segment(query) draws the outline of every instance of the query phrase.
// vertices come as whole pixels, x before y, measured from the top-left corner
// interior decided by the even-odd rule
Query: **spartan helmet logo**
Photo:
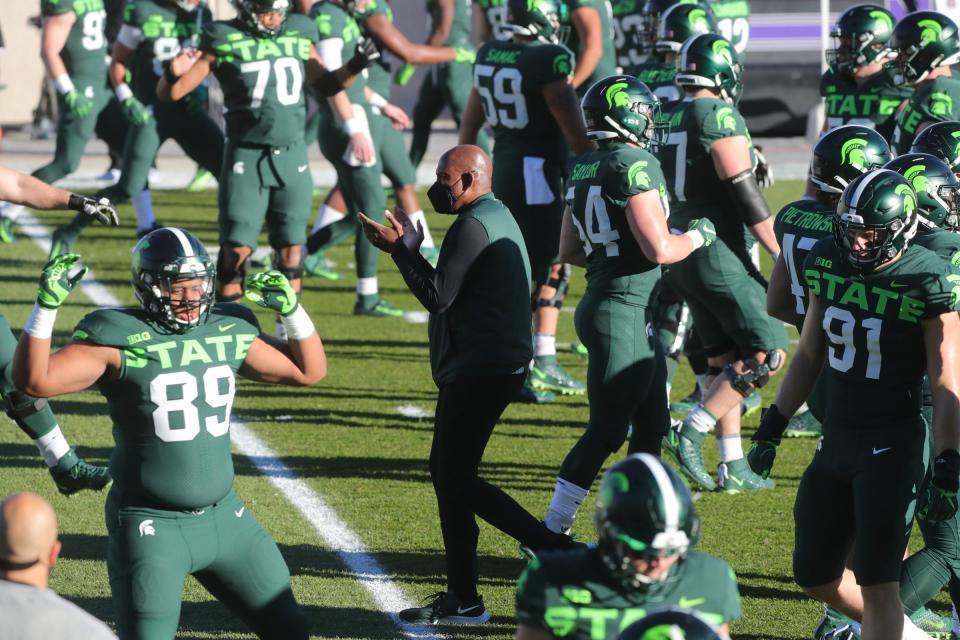
[[[645,169],[649,163],[645,161],[638,161],[631,165],[628,171],[628,184],[638,186],[644,188],[650,188],[650,179]],[[624,475],[624,481],[626,480]]]
[[[691,28],[694,32],[709,32],[710,30],[705,10],[697,8],[691,10],[688,16],[688,20]]]
[[[646,630],[640,640],[685,640],[686,635],[682,628],[677,625],[672,625],[666,624],[664,625],[658,625]]]
[[[908,185],[901,184],[896,187],[894,191],[895,194],[903,196],[903,206],[905,214],[909,217],[914,211],[917,205],[915,193],[913,191]]]
[[[931,106],[930,107],[932,114],[940,116],[949,115],[952,111],[953,107],[952,103],[952,99],[949,94],[942,92],[935,92],[930,95]]]
[[[723,59],[727,64],[732,66],[734,63],[730,44],[727,40],[721,39],[715,41],[712,46],[712,51],[716,57],[717,56]]]
[[[903,175],[912,185],[915,192],[926,192],[928,179],[923,173],[926,169],[926,165],[915,165],[906,170]]]
[[[854,138],[845,142],[841,148],[841,164],[847,164],[862,169],[866,166],[866,156],[865,149],[867,145],[867,140],[860,138]]]
[[[882,34],[891,32],[893,28],[892,18],[884,11],[874,10],[869,13],[869,17],[873,18],[881,23],[883,28],[878,28],[877,32]]]
[[[629,105],[629,95],[624,89],[629,85],[625,82],[616,82],[606,89],[604,93],[609,108],[614,108],[625,107]]]
[[[918,22],[917,25],[922,29],[920,38],[921,38],[920,46],[922,47],[940,40],[942,36],[943,27],[936,21],[931,19],[926,19]]]

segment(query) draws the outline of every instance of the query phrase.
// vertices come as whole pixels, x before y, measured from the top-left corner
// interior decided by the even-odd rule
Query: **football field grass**
[[[355,285],[352,243],[330,252],[343,275],[339,281],[305,279],[303,301],[326,345],[330,373],[316,388],[296,389],[238,382],[233,418],[246,424],[351,527],[410,601],[445,589],[442,546],[435,501],[427,467],[436,390],[430,378],[425,325],[394,319],[357,318],[351,314]],[[821,609],[798,590],[791,577],[793,499],[802,470],[812,454],[815,441],[785,441],[777,458],[776,489],[754,495],[701,494],[696,499],[702,522],[701,549],[726,559],[736,571],[743,600],[743,617],[731,627],[735,638],[808,638]],[[338,555],[325,546],[309,523],[247,457],[236,454],[237,490],[253,513],[278,542],[293,575],[294,590],[311,621],[312,634],[321,638],[391,639],[404,636],[380,610],[362,583],[371,577],[353,575]],[[0,431],[0,496],[28,488],[50,499],[59,514],[63,554],[52,575],[52,588],[109,622],[113,615],[105,564],[104,494],[84,493],[67,499],[58,495],[34,446],[9,420]],[[545,406],[515,405],[509,407],[487,448],[481,472],[536,515],[544,515],[560,463],[581,432],[587,417],[586,399],[564,398]],[[480,549],[480,590],[493,617],[488,626],[438,628],[445,637],[508,639],[514,634],[514,584],[524,565],[514,541],[481,522]],[[89,227],[76,248],[102,284],[126,304],[134,302],[129,276],[133,212],[125,205],[121,229]],[[88,461],[106,464],[113,442],[103,397],[91,390],[51,402],[67,437]],[[21,233],[18,243],[0,246],[1,310],[18,329],[31,311],[45,254]],[[231,614],[191,579],[186,583],[179,638],[253,638]],[[157,217],[165,224],[187,228],[213,248],[217,237],[215,193],[155,192]],[[404,309],[421,310],[389,259],[381,259],[381,295]],[[79,290],[58,315],[54,342],[65,343],[78,319],[95,307]],[[801,182],[781,182],[766,192],[773,211],[801,194]],[[579,540],[594,541],[591,493],[573,530]],[[585,377],[585,361],[568,351],[561,351],[561,364],[580,380]],[[572,311],[584,288],[583,271],[575,270],[565,311]],[[694,382],[685,364],[674,381],[675,399],[687,394]],[[558,343],[575,341],[572,313],[562,313]],[[429,223],[438,242],[452,217],[429,215]],[[65,218],[63,213],[33,212],[49,228]],[[716,446],[709,439],[705,448],[708,466],[717,463]],[[772,401],[780,377],[763,390],[765,405]],[[273,331],[273,317],[257,310],[265,330]],[[755,429],[759,413],[745,420],[745,436]]]

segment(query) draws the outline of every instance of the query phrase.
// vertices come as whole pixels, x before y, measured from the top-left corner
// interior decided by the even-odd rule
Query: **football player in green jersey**
[[[89,464],[79,458],[64,436],[47,401],[24,393],[14,386],[12,374],[13,357],[17,342],[7,319],[0,313],[0,394],[7,414],[38,448],[60,492],[66,496],[84,489],[100,490],[111,481],[107,468]],[[40,209],[70,209],[94,218],[101,224],[117,226],[119,222],[116,211],[110,203],[72,194],[6,168],[0,166],[0,200]]]
[[[806,312],[806,297],[802,269],[806,256],[817,240],[831,235],[833,231],[832,221],[840,195],[848,184],[867,171],[883,167],[891,158],[891,152],[885,139],[876,131],[865,125],[848,124],[837,127],[822,135],[814,146],[809,179],[815,190],[813,199],[804,198],[785,205],[778,214],[774,223],[774,233],[783,251],[775,262],[767,290],[767,311],[772,317],[791,323],[800,333]],[[784,435],[788,437],[816,437],[820,435],[820,421],[822,417],[822,385],[818,384],[809,400],[808,411],[802,408],[791,420]],[[760,453],[750,450],[751,467],[753,456]]]
[[[676,473],[655,456],[637,452],[609,468],[599,488],[594,519],[598,544],[567,551],[541,552],[527,567],[517,583],[516,609],[519,624],[515,640],[550,640],[564,637],[573,640],[616,640],[627,627],[654,611],[672,607],[693,610],[717,626],[724,637],[729,636],[729,623],[740,617],[741,609],[736,579],[728,563],[693,549],[699,539],[699,520],[689,491]]]
[[[474,86],[470,94],[460,134],[460,144],[474,144],[485,122],[493,128],[495,138],[493,188],[495,195],[510,209],[520,226],[529,256],[534,287],[534,362],[528,384],[543,392],[583,395],[585,386],[570,377],[557,363],[555,337],[562,303],[568,284],[568,268],[556,262],[563,208],[562,182],[570,152],[582,153],[595,147],[587,138],[576,96],[570,84],[574,64],[571,52],[558,42],[560,33],[559,6],[555,0],[508,0],[509,20],[515,32],[511,42],[490,41],[480,49],[474,69]],[[536,396],[528,389],[525,399],[547,400],[552,396]]]
[[[652,15],[647,18],[656,24],[656,30],[649,57],[639,64],[634,64],[624,68],[624,73],[634,76],[647,85],[663,103],[681,99],[680,87],[674,81],[677,71],[677,63],[683,43],[693,35],[716,32],[717,26],[712,14],[705,6],[694,3],[677,3],[671,5],[654,19]],[[646,6],[651,7],[654,2],[648,2]]]
[[[755,239],[774,257],[780,252],[770,215],[754,174],[756,160],[749,132],[736,106],[742,89],[740,58],[727,40],[715,34],[700,34],[686,41],[681,49],[677,82],[684,90],[685,99],[664,105],[663,121],[671,130],[659,153],[671,198],[670,227],[682,232],[692,220],[707,216],[715,225],[719,239],[712,246],[669,268],[664,279],[681,294],[689,307],[711,369],[704,386],[708,389],[701,403],[687,416],[678,432],[672,429],[666,447],[693,481],[709,491],[718,487],[703,463],[702,444],[707,434],[715,429],[720,450],[719,488],[731,492],[769,488],[772,484],[753,473],[744,459],[740,439],[741,401],[765,385],[783,363],[787,341],[783,324],[767,316],[765,282],[749,255]]]
[[[124,9],[124,23],[113,46],[108,73],[116,97],[129,124],[124,146],[121,175],[117,183],[98,192],[98,197],[106,197],[115,203],[123,202],[143,192],[147,185],[148,173],[162,142],[172,137],[191,159],[214,175],[219,175],[223,154],[223,133],[203,109],[206,98],[206,88],[194,93],[192,98],[181,104],[158,104],[156,86],[166,64],[185,46],[192,46],[202,24],[211,20],[211,11],[198,0],[130,0]],[[54,231],[51,256],[67,253],[89,221],[79,216]]]
[[[960,176],[960,121],[946,121],[931,124],[919,132],[910,148],[910,153],[924,153],[932,155],[947,163],[955,175]]]
[[[380,157],[384,174],[393,186],[397,205],[403,210],[414,225],[421,225],[424,232],[424,241],[420,249],[425,258],[435,265],[438,253],[417,195],[416,186],[416,171],[407,153],[401,129],[385,116],[382,111],[390,101],[391,87],[390,75],[392,56],[408,64],[418,65],[451,62],[458,57],[458,49],[450,47],[437,47],[413,43],[394,25],[392,7],[383,0],[346,0],[343,4],[352,14],[366,37],[372,39],[380,49],[382,55],[367,71],[368,100],[372,118],[381,120],[382,139],[376,150]],[[318,211],[312,233],[345,217],[347,208],[340,188],[330,192]],[[340,275],[326,266],[322,251],[308,255],[304,263],[306,272],[330,279],[338,279]],[[408,125],[405,121],[397,123],[402,127]]]
[[[890,42],[890,47],[897,56],[892,65],[896,72],[896,82],[913,88],[913,93],[906,105],[898,114],[891,144],[897,155],[906,153],[918,133],[934,122],[960,119],[960,80],[952,74],[950,66],[960,60],[960,37],[956,23],[946,15],[932,11],[918,11],[906,15],[895,26]]]
[[[216,268],[198,239],[179,228],[160,228],[143,237],[133,250],[132,283],[140,307],[95,310],[80,321],[68,346],[50,354],[51,336],[58,310],[86,270],[73,273],[77,254],[58,255],[43,269],[37,302],[15,353],[14,380],[20,388],[41,398],[76,392],[95,385],[107,399],[116,445],[109,463],[114,482],[106,502],[107,566],[120,638],[173,638],[178,626],[184,579],[190,574],[250,626],[260,638],[308,638],[307,623],[292,594],[289,571],[275,543],[235,492],[229,432],[236,373],[256,381],[301,386],[316,384],[326,373],[326,356],[319,336],[285,276],[275,271],[251,274],[246,284],[246,297],[282,315],[288,338],[286,344],[262,333],[251,310],[233,303],[214,304]]]
[[[305,84],[319,86],[325,95],[339,94],[343,83],[363,71],[371,60],[363,50],[334,73],[324,68],[316,52],[317,31],[311,19],[298,14],[287,16],[287,0],[239,0],[236,19],[205,23],[197,49],[176,55],[157,88],[158,97],[175,101],[188,97],[213,72],[223,90],[227,140],[218,196],[220,243],[217,271],[218,300],[233,301],[241,297],[247,260],[255,248],[265,219],[275,268],[283,273],[298,292],[303,274],[301,248],[306,239],[305,230],[311,207],[313,186],[303,133],[306,115]]]
[[[750,28],[749,18],[750,14],[750,8],[748,0],[707,0],[710,7],[718,24],[720,34],[731,43],[738,54],[742,56],[746,49],[749,40]]]
[[[432,66],[423,80],[413,112],[413,134],[410,146],[410,157],[414,167],[418,166],[426,151],[433,123],[444,107],[448,107],[456,125],[460,126],[472,83],[471,71],[475,56],[471,34],[472,22],[472,0],[425,0],[430,27],[426,45],[454,47],[459,51],[454,61]],[[488,146],[485,132],[480,131],[477,144],[486,150]]]
[[[507,41],[513,37],[513,30],[508,26],[507,13],[507,0],[473,0],[473,27],[476,40],[481,43],[485,43],[492,39]]]
[[[569,28],[569,37],[565,43],[575,55],[576,65],[571,82],[579,95],[583,95],[589,87],[599,80],[617,73],[616,53],[614,44],[615,36],[612,24],[613,20],[611,3],[607,0],[560,0],[567,6],[559,13],[563,24]]]
[[[586,268],[587,289],[575,312],[577,335],[588,351],[588,394],[590,414],[586,430],[562,462],[545,522],[553,531],[568,533],[578,509],[607,458],[620,449],[633,425],[627,452],[660,453],[660,442],[670,428],[664,357],[651,329],[650,297],[660,277],[660,265],[679,262],[701,247],[710,247],[717,234],[710,220],[692,220],[685,234],[672,235],[666,223],[669,206],[663,177],[658,161],[647,149],[655,139],[655,114],[660,102],[643,83],[629,76],[611,76],[590,87],[581,102],[588,136],[599,143],[599,148],[577,156],[572,162],[560,241],[560,260]]]
[[[406,121],[406,113],[383,100],[378,108],[385,118],[374,117],[370,100],[374,93],[367,85],[367,79],[361,74],[346,90],[319,103],[319,144],[324,157],[334,165],[347,210],[347,216],[312,233],[306,242],[309,253],[322,252],[347,238],[354,238],[357,279],[357,299],[353,309],[353,314],[377,317],[401,317],[404,312],[379,296],[377,274],[378,252],[364,239],[356,214],[361,210],[381,222],[386,204],[386,195],[381,185],[382,165],[378,149],[382,148],[384,130],[396,122],[399,126]],[[338,68],[347,53],[362,41],[356,14],[342,3],[326,0],[313,5],[310,14],[319,35],[318,52],[320,60],[329,68]]]
[[[846,124],[855,124],[876,128],[888,141],[892,135],[897,108],[913,93],[909,87],[898,87],[890,69],[884,67],[890,53],[889,43],[895,22],[894,15],[882,6],[864,4],[853,6],[842,13],[831,33],[835,48],[827,50],[828,69],[821,78],[820,93],[824,100],[825,114],[824,131]]]
[[[795,506],[794,578],[807,594],[855,618],[863,618],[863,638],[925,638],[903,614],[899,591],[902,559],[914,513],[932,521],[949,520],[957,511],[956,494],[960,481],[960,414],[956,401],[960,389],[955,350],[950,347],[960,336],[957,270],[931,251],[912,242],[918,222],[917,198],[909,179],[882,168],[862,175],[845,188],[834,221],[834,235],[816,242],[802,267],[808,296],[807,319],[775,403],[764,415],[757,436],[761,441],[775,436],[807,397],[822,369],[825,393],[823,433],[812,462],[801,479]],[[932,479],[920,495],[925,466],[926,429],[920,414],[921,381],[926,371],[932,387],[935,464]],[[842,577],[848,553],[859,589],[842,587]]]

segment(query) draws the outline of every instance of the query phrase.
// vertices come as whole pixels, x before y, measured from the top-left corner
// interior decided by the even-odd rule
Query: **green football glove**
[[[93,108],[93,101],[77,90],[73,89],[64,95],[64,102],[70,113],[80,118],[85,118],[90,114]]]
[[[123,112],[129,123],[134,126],[143,126],[151,120],[152,116],[144,104],[135,97],[132,96],[125,99],[121,105]]]
[[[710,247],[715,241],[717,236],[714,224],[707,218],[692,219],[688,226],[688,232],[695,231],[699,233],[703,240],[703,247]]]
[[[455,63],[474,63],[476,59],[476,52],[468,48],[459,47],[455,48],[456,54]]]
[[[747,459],[750,469],[755,473],[765,479],[768,478],[772,470],[776,456],[779,441],[754,441],[750,449],[747,454]]]
[[[63,254],[55,257],[46,264],[42,272],[38,289],[37,302],[43,307],[49,309],[57,309],[63,304],[70,293],[80,281],[87,272],[87,267],[83,267],[71,276],[70,271],[80,259],[79,254]]]
[[[938,522],[951,519],[958,512],[958,489],[960,489],[960,452],[950,449],[941,452],[935,459],[933,469],[933,476],[921,501],[917,514],[920,519],[932,522]]]
[[[395,72],[393,79],[395,84],[402,87],[408,83],[414,74],[415,70],[415,66],[410,64],[405,64]]]
[[[248,275],[245,284],[245,297],[255,303],[265,308],[274,310],[282,316],[288,316],[296,310],[299,304],[297,293],[292,287],[286,277],[278,271],[273,270]]]

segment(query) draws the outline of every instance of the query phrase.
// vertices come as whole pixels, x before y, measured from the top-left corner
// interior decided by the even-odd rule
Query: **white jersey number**
[[[474,68],[474,84],[483,101],[483,108],[487,121],[494,126],[498,125],[511,129],[523,129],[529,122],[527,107],[522,90],[522,76],[518,68],[508,67],[496,69],[492,66],[476,64]]]
[[[303,77],[300,62],[292,58],[279,58],[274,61],[272,68],[275,78],[277,100],[281,105],[288,106],[297,104],[302,96]],[[261,107],[267,88],[271,71],[271,62],[267,60],[258,60],[251,62],[246,62],[240,65],[241,73],[255,73],[256,77],[251,97],[251,108]]]
[[[199,395],[197,377],[185,371],[158,374],[150,383],[150,400],[157,406],[152,414],[155,432],[158,438],[165,442],[183,442],[193,440],[200,432],[200,420],[199,411],[195,403]],[[227,365],[220,365],[206,370],[202,378],[204,396],[203,400],[207,406],[215,409],[224,408],[222,419],[215,415],[206,416],[203,421],[203,426],[212,437],[224,436],[229,430],[230,415],[235,391],[235,379],[232,369]],[[171,414],[181,414],[183,427],[175,428],[171,425]]]

